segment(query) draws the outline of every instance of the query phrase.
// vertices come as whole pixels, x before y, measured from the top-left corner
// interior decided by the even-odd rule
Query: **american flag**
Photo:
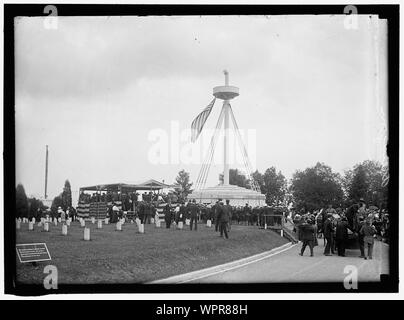
[[[205,123],[212,109],[216,99],[215,97],[209,104],[193,121],[191,125],[192,134],[191,138],[191,142],[195,142],[197,139],[202,130]]]

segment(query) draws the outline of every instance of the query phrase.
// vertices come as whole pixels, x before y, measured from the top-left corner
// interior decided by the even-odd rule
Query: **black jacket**
[[[336,239],[341,240],[347,240],[348,238],[348,222],[344,221],[340,221],[337,223],[336,230]]]
[[[324,224],[324,228],[323,231],[324,235],[326,238],[330,238],[332,237],[333,229],[332,221],[329,219],[327,219]]]
[[[229,222],[230,218],[230,211],[229,207],[231,206],[224,205],[220,205],[218,208],[218,218],[219,222],[224,223],[225,223]]]
[[[304,241],[314,241],[314,232],[315,230],[313,225],[307,223],[303,223],[300,227],[301,233],[301,240]]]

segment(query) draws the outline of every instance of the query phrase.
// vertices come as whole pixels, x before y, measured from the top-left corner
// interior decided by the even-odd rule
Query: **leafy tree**
[[[189,173],[184,170],[180,170],[175,180],[175,183],[178,187],[178,191],[180,198],[185,199],[187,195],[191,193],[191,188],[193,183],[189,183],[190,179]]]
[[[39,208],[41,212],[45,210],[46,208],[46,207],[41,200],[37,199],[34,197],[28,199],[29,207],[29,217],[36,217],[37,215],[38,210]]]
[[[306,211],[312,211],[326,206],[331,203],[334,206],[340,206],[343,200],[343,193],[341,183],[341,177],[336,173],[332,172],[331,168],[322,163],[317,163],[314,167],[308,168],[303,171],[296,171],[293,176],[292,181],[291,190],[297,210],[303,209]]]
[[[266,203],[269,205],[276,205],[284,201],[284,199],[287,189],[287,183],[286,179],[281,172],[277,172],[275,167],[271,167],[266,170],[264,174],[261,174],[258,170],[253,173],[252,177],[258,184],[260,188],[262,194],[265,194],[266,198]]]
[[[264,178],[263,174],[261,174],[257,169],[253,174],[252,172],[252,177],[258,184],[260,188],[261,192],[261,193],[265,194],[266,192],[264,184]]]
[[[58,207],[60,207],[65,211],[66,211],[68,207],[72,207],[72,199],[71,186],[69,180],[66,180],[64,186],[63,191],[57,196],[53,199],[51,206],[51,211],[52,215],[56,215],[57,213]]]
[[[287,189],[287,183],[286,179],[281,172],[277,172],[275,167],[271,167],[266,170],[263,176],[263,189],[260,191],[266,195],[266,203],[269,205],[277,205],[283,202]]]
[[[28,200],[26,195],[25,190],[22,184],[18,184],[16,188],[16,217],[23,217],[27,218],[29,213],[29,209]]]
[[[72,197],[71,186],[69,180],[66,180],[65,183],[63,191],[61,195],[62,200],[63,204],[63,209],[65,210],[70,207],[72,207]]]
[[[58,207],[60,207],[64,210],[65,210],[63,201],[62,194],[60,194],[54,198],[52,202],[51,209],[52,216],[56,216],[57,215]]]
[[[249,181],[244,174],[237,169],[230,169],[229,172],[229,184],[234,185],[236,185],[245,188],[250,188],[250,184]]]
[[[348,200],[357,201],[362,198],[369,204],[377,205],[379,208],[387,206],[387,198],[388,190],[387,185],[383,182],[384,174],[387,170],[387,168],[382,166],[379,162],[367,160],[356,165],[352,169],[345,172],[344,183],[344,187]]]

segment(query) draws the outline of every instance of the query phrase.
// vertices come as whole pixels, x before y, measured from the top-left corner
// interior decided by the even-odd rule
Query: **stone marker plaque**
[[[44,261],[51,260],[51,258],[47,247],[45,243],[33,243],[31,244],[17,244],[16,247],[18,257],[21,263],[32,262]]]

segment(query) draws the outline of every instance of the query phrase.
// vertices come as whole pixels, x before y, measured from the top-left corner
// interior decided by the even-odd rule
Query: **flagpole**
[[[225,185],[229,185],[229,104],[228,100],[225,100],[223,104],[224,112],[224,180],[223,184]]]
[[[223,103],[224,113],[224,177],[223,184],[225,185],[229,185],[229,100],[225,99]],[[225,78],[225,86],[229,86],[229,75],[227,70],[224,70]]]

